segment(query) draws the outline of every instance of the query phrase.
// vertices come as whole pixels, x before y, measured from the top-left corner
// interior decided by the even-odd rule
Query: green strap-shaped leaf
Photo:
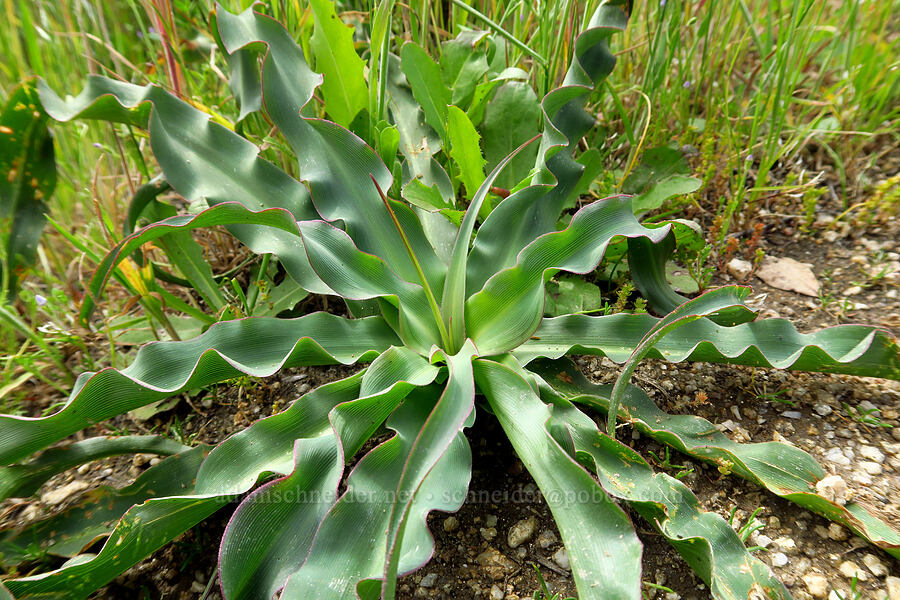
[[[490,167],[498,164],[500,160],[533,135],[541,121],[540,103],[533,89],[529,83],[521,81],[508,81],[498,88],[496,93],[486,106],[482,129],[484,140],[485,156]],[[498,178],[496,185],[502,188],[511,189],[528,176],[534,164],[538,147],[533,147],[519,155],[512,163],[507,171]]]
[[[687,298],[676,292],[667,282],[665,272],[666,261],[670,258],[675,248],[676,242],[674,233],[670,233],[663,241],[656,245],[646,239],[628,239],[628,257],[629,269],[636,287],[647,301],[649,307],[658,314],[666,314],[685,302]]]
[[[42,82],[38,86],[40,98],[47,113],[57,121],[68,121],[76,118],[95,119],[125,123],[150,130],[151,146],[167,180],[178,193],[190,201],[204,199],[210,204],[233,201],[240,202],[252,210],[276,207],[287,209],[298,219],[319,219],[310,199],[306,187],[270,163],[258,157],[259,148],[229,129],[229,124],[191,106],[158,87],[150,85],[142,87],[92,75],[85,88],[78,96],[63,100]],[[267,229],[247,228],[234,234],[257,253],[270,252],[267,248],[268,241],[277,234]]]
[[[743,305],[743,301],[750,292],[750,288],[731,286],[717,289],[706,293],[697,298],[685,302],[656,323],[643,337],[630,356],[616,382],[610,400],[610,407],[608,417],[608,434],[614,437],[618,406],[633,373],[640,361],[651,351],[655,344],[673,331],[706,316],[711,316],[727,311],[736,315],[744,322],[752,320],[757,314]]]
[[[608,48],[609,37],[625,28],[627,17],[622,7],[602,5],[593,14],[586,30],[575,39],[573,59],[562,86],[548,93],[542,101],[543,134],[535,165],[541,170],[531,186],[514,193],[496,207],[480,229],[472,250],[467,287],[468,294],[476,293],[499,267],[507,267],[515,264],[518,253],[540,235],[554,231],[559,215],[577,189],[584,167],[573,160],[572,155],[577,143],[593,126],[594,118],[582,108],[589,95],[611,72],[615,64],[615,58]]]
[[[306,182],[318,213],[328,221],[341,221],[356,245],[363,251],[383,258],[398,275],[409,282],[418,282],[416,271],[397,230],[370,177],[375,178],[383,190],[391,189],[392,177],[374,150],[349,131],[329,121],[298,116],[309,101],[322,79],[307,66],[300,50],[282,26],[273,20],[250,10],[235,16],[220,7],[216,12],[218,32],[227,53],[246,52],[246,46],[261,42],[269,48],[262,66],[263,101],[267,113],[294,149],[299,163],[300,177]],[[421,225],[410,208],[399,204],[393,207],[433,289],[438,293],[442,287],[444,270],[424,234]]]
[[[223,442],[211,452],[198,472],[195,466],[185,474],[190,482],[196,481],[192,495],[152,499],[129,510],[99,554],[87,562],[68,566],[51,573],[9,582],[23,597],[40,593],[50,597],[67,599],[85,597],[145,556],[192,526],[238,495],[246,492],[266,473],[288,474],[292,468],[291,450],[297,437],[319,437],[332,435],[332,419],[340,432],[335,415],[343,411],[359,416],[366,426],[347,429],[348,435],[342,440],[344,449],[355,453],[376,426],[412,389],[430,382],[438,371],[424,360],[398,362],[388,350],[386,359],[371,365],[380,373],[372,376],[368,396],[359,397],[364,380],[363,373],[320,387],[296,401],[285,411],[262,420]],[[140,488],[152,495],[153,485],[148,484]],[[182,493],[191,493],[190,486],[185,486]],[[178,478],[168,476],[165,482]],[[379,383],[385,387],[376,390]]]
[[[108,499],[102,494],[94,499],[113,500],[113,506],[107,518],[117,518],[115,512],[122,503],[126,506],[140,502],[130,508],[118,522],[100,552],[92,558],[46,573],[5,581],[8,587],[17,598],[76,600],[86,597],[137,562],[214,512],[228,502],[230,498],[214,497],[175,496],[142,500],[154,492],[147,486],[148,478],[118,492],[113,492]],[[154,472],[153,479],[158,477],[160,488],[164,493],[179,493],[175,490],[180,486],[185,494],[190,493],[190,485],[205,449],[199,447],[169,458],[157,467],[171,462],[173,468]],[[106,509],[93,505],[79,507],[66,519],[68,526],[79,525],[83,527],[89,512]],[[95,535],[103,535],[109,531],[102,528],[95,531]]]
[[[170,439],[157,436],[112,436],[108,437],[95,437],[63,446],[47,450],[38,457],[24,464],[0,467],[0,498],[31,496],[48,480],[55,475],[74,467],[106,457],[135,453],[146,453],[169,455],[184,451],[187,447]]]
[[[346,490],[322,522],[305,563],[288,581],[281,596],[283,600],[326,598],[357,599],[357,586],[362,579],[381,579],[385,568],[385,552],[392,509],[398,500],[394,493],[402,479],[403,466],[409,459],[416,440],[430,416],[440,389],[433,386],[414,391],[389,419],[387,425],[396,432],[395,436],[375,448],[361,459],[347,479]],[[398,571],[407,572],[425,564],[433,551],[433,541],[424,522],[431,510],[456,511],[463,502],[471,473],[471,457],[465,437],[460,431],[422,482],[408,509],[407,522],[400,547]],[[362,582],[365,597],[378,597],[380,582]]]
[[[363,300],[377,297],[396,296],[400,301],[401,334],[408,345],[425,352],[441,337],[436,323],[429,313],[429,308],[423,288],[399,278],[379,257],[360,251],[346,233],[323,221],[295,221],[289,212],[279,209],[269,209],[255,213],[236,203],[222,203],[195,215],[173,217],[148,226],[120,243],[100,264],[91,282],[92,295],[98,294],[108,278],[113,267],[142,244],[175,231],[216,225],[265,226],[288,235],[282,241],[292,240],[292,247],[282,249],[281,262],[291,276],[307,289],[318,287],[351,300]],[[91,306],[87,298],[81,311],[86,315]]]
[[[401,545],[410,515],[412,504],[427,477],[457,438],[466,422],[473,418],[475,391],[472,367],[472,360],[476,352],[470,341],[456,354],[451,357],[440,351],[447,363],[449,372],[446,387],[413,442],[408,456],[403,464],[400,477],[393,494],[394,498],[388,523],[384,573],[382,588],[382,598],[392,600],[396,592],[396,578],[402,549]]]
[[[465,306],[466,276],[470,243],[478,215],[496,178],[515,156],[537,138],[533,138],[523,144],[500,162],[482,183],[474,195],[457,232],[447,272],[441,307],[454,349],[461,346],[466,336],[466,321]]]
[[[589,204],[577,212],[565,230],[542,235],[521,251],[515,266],[501,271],[489,279],[482,290],[467,299],[465,317],[467,335],[473,340],[481,355],[497,354],[517,347],[529,338],[541,322],[544,304],[544,287],[546,279],[558,270],[580,273],[589,272],[598,265],[608,244],[616,236],[646,236],[658,241],[669,232],[667,228],[651,230],[640,225],[632,214],[629,197],[616,196]]]
[[[235,483],[222,477],[234,460],[268,462],[281,456],[276,472],[289,475],[249,496],[237,510],[223,539],[220,555],[223,589],[228,600],[257,598],[268,600],[304,562],[321,519],[337,498],[337,481],[333,481],[335,468],[339,479],[345,458],[352,457],[380,424],[413,388],[431,383],[439,371],[425,359],[404,348],[391,348],[374,361],[364,373],[346,380],[344,385],[331,384],[315,390],[284,412],[260,421],[217,447],[205,464],[199,479],[203,490],[226,489]],[[298,438],[302,445],[294,447],[293,440]],[[247,469],[251,475],[257,469]]]
[[[349,364],[368,359],[400,341],[382,319],[375,317],[357,320],[347,320],[325,313],[316,313],[295,319],[252,318],[215,324],[201,336],[189,341],[152,343],[142,347],[132,365],[122,370],[109,368],[95,373],[82,374],[64,407],[52,415],[40,418],[0,416],[0,461],[7,463],[19,460],[44,447],[88,426],[187,389],[201,387],[243,374],[265,377],[285,367],[309,364]]]
[[[46,124],[47,117],[41,108],[33,82],[29,80],[13,90],[0,114],[0,207],[0,227],[3,231],[0,241],[3,245],[3,260],[0,264],[0,282],[7,283],[7,289],[0,290],[3,295],[13,298],[25,270],[33,264],[37,255],[37,246],[46,221],[47,203],[56,186],[56,166],[54,156],[53,140]]]
[[[816,494],[816,484],[826,473],[811,456],[797,448],[783,443],[769,442],[742,444],[732,441],[707,420],[691,415],[670,415],[660,410],[644,392],[632,385],[626,393],[620,415],[628,419],[637,430],[688,455],[717,465],[768,489],[774,493],[849,527],[856,533],[895,556],[900,557],[900,533],[878,519],[857,502],[841,506]],[[586,405],[601,411],[608,411],[612,386],[591,384],[569,360],[541,361],[529,364],[529,369],[540,375],[555,391],[573,402]]]
[[[364,76],[364,63],[354,49],[352,28],[345,25],[336,14],[334,3],[329,0],[313,0],[309,3],[313,13],[315,27],[310,41],[315,57],[316,70],[323,75],[322,91],[326,112],[336,124],[348,127],[359,112],[368,107],[368,89]]]
[[[551,413],[526,381],[510,368],[491,361],[481,359],[474,361],[477,387],[485,396],[521,460],[534,478],[552,512],[566,545],[579,595],[582,600],[640,599],[641,545],[626,514],[610,499],[589,473],[582,468],[557,442],[547,429]]]
[[[209,450],[209,446],[200,446],[184,451],[164,460],[140,474],[132,484],[120,489],[104,486],[86,492],[76,503],[60,513],[19,530],[7,531],[0,542],[3,564],[10,567],[25,559],[30,547],[56,556],[71,557],[82,552],[87,547],[110,533],[120,518],[133,506],[155,497],[188,494],[192,490],[199,466]]]
[[[336,500],[344,461],[340,444],[335,436],[297,439],[294,448],[295,468],[291,474],[261,487],[245,498],[226,528],[219,557],[222,588],[226,600],[249,599],[268,600],[275,596],[286,580],[302,563],[321,521]]]
[[[566,428],[571,437],[576,453],[592,464],[604,490],[612,496],[626,501],[669,541],[709,586],[714,598],[725,600],[746,600],[761,591],[764,597],[774,600],[791,597],[766,564],[751,555],[730,525],[718,514],[703,511],[695,495],[681,482],[665,474],[657,474],[637,452],[599,431],[595,423],[566,400],[557,396],[553,398],[553,421]]]
[[[799,333],[793,324],[784,319],[765,319],[730,327],[723,327],[703,318],[679,328],[657,342],[647,356],[677,362],[688,360],[879,377],[900,380],[900,350],[895,339],[886,331],[859,325],[844,325],[827,328],[808,334]],[[574,315],[544,319],[534,335],[513,352],[524,365],[537,357],[558,358],[569,353],[605,355],[619,364],[627,360],[645,334],[660,321],[648,314],[620,314],[596,317],[584,315]]]

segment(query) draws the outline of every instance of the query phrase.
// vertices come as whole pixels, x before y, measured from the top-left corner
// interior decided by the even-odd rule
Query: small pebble
[[[851,579],[856,577],[858,581],[865,581],[869,578],[867,573],[855,563],[851,561],[844,561],[839,566],[839,570],[846,578]]]
[[[194,581],[191,585],[190,590],[194,593],[203,593],[205,590],[205,584],[198,581]]]
[[[888,576],[886,579],[886,584],[888,595],[888,600],[900,600],[900,577],[892,576]]]
[[[789,560],[787,555],[780,552],[776,552],[771,555],[771,560],[772,566],[777,567],[782,567],[788,564]]]
[[[552,558],[555,563],[560,567],[564,569],[569,570],[570,566],[569,558],[565,548],[561,547],[553,554]]]
[[[872,554],[865,554],[862,560],[863,564],[877,577],[884,577],[888,572],[886,567],[880,560],[879,558]]]
[[[494,527],[496,526],[498,521],[498,517],[494,515],[487,515],[485,518],[485,526],[488,527]]]
[[[504,600],[504,593],[498,585],[494,584],[491,589],[490,596],[491,600]]]
[[[439,576],[435,573],[429,573],[423,577],[419,583],[420,587],[425,588],[432,588],[436,583]]]
[[[879,464],[884,462],[885,458],[884,454],[878,449],[872,446],[865,445],[859,448],[859,452],[862,457]]]
[[[815,404],[813,408],[816,413],[817,414],[823,417],[830,415],[833,411],[832,407],[827,404],[821,403],[817,403],[819,404]]]
[[[526,519],[520,520],[511,527],[508,533],[507,542],[510,548],[515,548],[531,539],[534,533],[536,525],[536,521],[533,516]]]
[[[826,598],[828,593],[828,581],[824,576],[818,573],[808,573],[802,576],[802,578],[810,594],[814,598]]]
[[[839,505],[845,505],[852,496],[852,492],[848,487],[844,479],[838,475],[832,475],[822,479],[816,483],[816,489],[817,493],[829,501]]]
[[[455,516],[451,516],[444,520],[443,525],[444,530],[449,533],[454,531],[459,528],[459,521]]]
[[[547,549],[554,544],[558,540],[554,532],[549,530],[544,530],[538,535],[537,542],[540,548]]]
[[[828,535],[830,539],[837,541],[843,541],[847,539],[848,535],[846,529],[842,526],[836,523],[831,523],[828,527]]]
[[[876,462],[868,461],[864,461],[860,465],[865,472],[871,475],[878,475],[882,473],[883,469],[882,465]]]
[[[802,412],[798,411],[785,411],[781,413],[784,417],[797,420],[802,418],[803,416]]]
[[[489,527],[487,528],[481,528],[480,533],[483,539],[489,542],[494,540],[497,535],[497,531],[495,527]]]

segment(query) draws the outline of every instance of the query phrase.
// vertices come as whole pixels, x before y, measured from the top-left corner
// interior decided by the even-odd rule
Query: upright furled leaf
[[[372,179],[384,190],[392,188],[392,176],[375,151],[356,135],[331,121],[297,116],[312,98],[321,78],[308,67],[300,49],[285,29],[273,20],[249,9],[235,16],[220,7],[216,14],[216,22],[225,52],[232,54],[251,51],[261,43],[268,48],[262,67],[263,104],[268,115],[291,145],[297,158],[301,178],[306,181],[319,218],[339,222],[360,249],[384,259],[396,273],[409,282],[418,282],[418,274],[393,221],[383,204]],[[421,223],[411,209],[404,205],[395,205],[394,209],[432,288],[438,293],[443,283],[441,263],[424,234]]]
[[[593,14],[586,30],[576,38],[573,59],[562,86],[548,93],[542,100],[542,138],[535,165],[539,172],[532,180],[533,185],[512,194],[495,208],[480,229],[472,250],[467,288],[469,294],[476,293],[497,270],[513,265],[520,251],[540,235],[554,231],[561,212],[578,189],[584,167],[573,159],[572,154],[578,142],[593,126],[594,118],[584,110],[583,106],[589,95],[612,71],[616,59],[609,49],[609,37],[625,29],[628,17],[622,7],[603,4]]]
[[[315,69],[323,75],[322,91],[326,113],[333,121],[347,128],[359,112],[368,106],[368,90],[364,76],[364,63],[354,49],[352,28],[346,26],[336,14],[334,3],[330,0],[310,0],[310,6],[314,15],[315,27],[311,40],[311,44],[315,57]]]
[[[452,91],[451,102],[461,108],[466,109],[471,101],[476,87],[482,78],[488,71],[487,52],[482,41],[488,34],[484,31],[464,30],[454,39],[443,42],[440,60],[440,67],[443,80]]]
[[[56,168],[52,138],[46,123],[47,117],[42,108],[33,82],[27,82],[14,89],[0,114],[0,245],[0,281],[7,285],[0,292],[10,298],[14,297],[25,270],[35,262],[37,247],[46,220],[47,202],[56,185]]]
[[[480,185],[484,180],[484,160],[480,145],[480,137],[464,111],[451,104],[448,108],[448,132],[450,144],[450,155],[459,170],[460,178],[464,185],[468,197],[473,198]]]

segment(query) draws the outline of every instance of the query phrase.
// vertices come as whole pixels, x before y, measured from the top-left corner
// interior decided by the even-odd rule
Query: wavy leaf
[[[330,121],[298,116],[310,100],[321,80],[304,61],[301,51],[283,27],[273,20],[249,9],[236,16],[221,8],[216,11],[218,32],[226,52],[230,54],[249,51],[247,47],[261,42],[269,49],[262,64],[263,101],[267,113],[293,148],[298,159],[300,176],[306,183],[319,215],[329,221],[340,221],[357,246],[365,252],[381,257],[397,274],[408,282],[418,282],[416,271],[395,226],[370,178],[374,177],[383,191],[392,187],[392,176],[374,150],[353,133]],[[393,207],[435,292],[439,295],[443,282],[443,268],[410,207],[397,203]]]
[[[467,278],[467,293],[472,294],[478,291],[497,270],[515,264],[518,253],[539,236],[554,231],[561,212],[576,191],[584,167],[573,160],[572,153],[577,143],[593,126],[594,118],[582,108],[590,93],[612,72],[616,59],[609,49],[609,37],[625,29],[627,17],[622,7],[603,5],[594,12],[586,29],[575,39],[573,58],[562,86],[548,93],[541,102],[543,124],[541,144],[535,165],[541,170],[530,186],[512,194],[495,208],[480,229],[473,246]]]
[[[55,475],[77,466],[107,457],[135,453],[147,453],[163,455],[173,455],[189,448],[172,440],[158,436],[111,436],[109,437],[95,437],[47,450],[35,459],[23,464],[0,467],[0,499],[33,495],[47,480]]]
[[[683,483],[665,474],[654,473],[651,467],[638,453],[611,437],[600,432],[594,422],[565,399],[555,395],[553,402],[553,420],[568,431],[577,454],[592,465],[604,490],[612,496],[626,501],[666,538],[710,587],[714,599],[743,600],[761,592],[765,598],[784,600],[791,597],[766,564],[751,555],[730,525],[717,514],[703,511],[697,498]]]
[[[641,226],[633,216],[629,197],[615,196],[585,206],[574,215],[569,226],[564,230],[542,235],[521,251],[515,266],[500,271],[489,279],[482,290],[468,298],[465,309],[467,333],[482,355],[497,354],[517,347],[528,339],[541,322],[544,304],[544,284],[558,269],[582,274],[593,270],[599,263],[607,246],[615,236],[645,236],[657,241],[668,233],[667,227],[653,230]]]
[[[413,392],[391,417],[386,425],[396,432],[395,436],[379,445],[363,457],[348,477],[345,491],[321,523],[306,562],[288,581],[281,596],[282,600],[322,598],[357,598],[357,584],[364,579],[381,579],[385,566],[385,555],[391,511],[397,500],[393,492],[398,489],[404,465],[410,456],[416,439],[433,409],[438,391],[433,385]],[[403,573],[417,568],[429,559],[433,550],[433,541],[424,522],[431,510],[456,511],[462,503],[470,476],[471,458],[468,446],[463,433],[457,433],[452,442],[423,481],[409,508],[397,569]],[[362,583],[363,588],[371,589],[370,584]],[[354,531],[353,536],[348,536],[346,531]]]
[[[878,519],[857,503],[839,505],[816,494],[816,484],[826,473],[811,456],[796,447],[776,442],[742,444],[732,441],[707,420],[691,415],[670,415],[662,411],[638,388],[631,386],[626,393],[620,413],[639,431],[692,457],[712,463],[766,488],[774,493],[846,526],[894,556],[900,557],[900,533]],[[528,368],[542,376],[555,392],[573,402],[604,411],[608,411],[611,386],[591,384],[569,360],[535,362]]]
[[[600,486],[551,435],[546,426],[551,417],[550,411],[524,379],[507,367],[491,361],[480,359],[475,361],[475,376],[479,389],[485,396],[521,460],[534,478],[552,512],[565,543],[579,595],[582,600],[640,599],[641,545],[626,514],[612,502]]]
[[[142,348],[131,365],[121,370],[109,368],[98,372],[82,374],[65,405],[56,414],[39,418],[0,416],[0,460],[7,463],[21,459],[46,446],[88,426],[187,389],[197,388],[244,374],[261,377],[269,376],[284,367],[314,364],[349,364],[369,359],[398,341],[395,333],[378,317],[350,321],[324,313],[315,313],[295,319],[253,318],[219,323],[197,338],[188,341],[151,343]]]
[[[687,324],[657,342],[647,356],[678,363],[687,360],[755,366],[900,379],[900,350],[895,339],[886,331],[859,325],[844,325],[827,328],[808,334],[799,333],[794,325],[784,319],[766,319],[725,328],[706,319]],[[649,314],[620,314],[596,317],[584,315],[574,315],[544,319],[532,337],[513,352],[525,364],[538,357],[557,358],[569,353],[605,355],[619,364],[627,360],[642,338],[659,320]]]
[[[315,57],[316,70],[323,74],[322,92],[327,114],[339,125],[348,127],[359,112],[368,107],[368,89],[364,76],[364,63],[354,49],[352,28],[345,25],[336,14],[334,3],[328,0],[313,0],[309,3],[314,16],[315,28],[310,41]]]

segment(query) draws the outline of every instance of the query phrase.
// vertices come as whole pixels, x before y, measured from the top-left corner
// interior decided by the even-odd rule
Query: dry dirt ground
[[[736,441],[785,440],[813,454],[828,471],[843,477],[856,497],[900,530],[900,384],[889,381],[714,365],[674,365],[649,360],[639,368],[635,380],[665,411],[703,415]],[[539,587],[535,564],[552,592],[577,596],[558,534],[549,511],[497,424],[483,414],[469,433],[475,467],[468,501],[456,515],[434,513],[428,521],[437,542],[431,563],[400,581],[400,598],[483,598],[492,600],[530,598]],[[766,549],[759,551],[797,599],[851,597],[851,585],[862,599],[900,599],[900,562],[851,535],[847,530],[737,478],[673,452],[671,472],[689,471],[683,478],[707,509],[734,519],[735,528],[744,525],[754,511],[760,528],[749,541]],[[842,322],[878,325],[897,333],[900,322],[900,250],[897,243],[899,228],[891,222],[867,228],[861,236],[846,228],[823,229],[801,237],[777,221],[768,227],[761,246],[768,256],[788,257],[810,264],[822,287],[817,298],[773,289],[757,279],[750,280],[765,316],[790,317],[803,332]],[[94,598],[220,599],[214,581],[217,543],[233,506],[229,507],[116,579]],[[265,381],[250,382],[239,391],[222,392],[215,399],[184,401],[170,411],[154,417],[162,428],[181,418],[184,433],[199,442],[216,443],[256,419],[272,413],[315,386],[347,375],[353,370],[334,367],[299,369]],[[643,580],[673,591],[645,586],[646,597],[699,600],[710,597],[709,591],[670,547],[635,514],[631,514],[645,546]],[[145,459],[110,459],[60,475],[45,486],[38,497],[73,483],[125,485],[146,466]],[[56,511],[77,500],[78,493],[55,504],[36,500],[7,502],[0,506],[1,525],[20,524]],[[576,360],[586,375],[598,382],[610,382],[619,370],[606,359],[580,357]],[[663,453],[659,445],[624,427],[619,434],[647,457]],[[154,421],[136,424],[123,417],[112,424],[136,432],[153,427]],[[733,277],[718,274],[712,284],[734,283]],[[864,414],[884,426],[859,421]],[[511,529],[521,542],[509,545]]]

